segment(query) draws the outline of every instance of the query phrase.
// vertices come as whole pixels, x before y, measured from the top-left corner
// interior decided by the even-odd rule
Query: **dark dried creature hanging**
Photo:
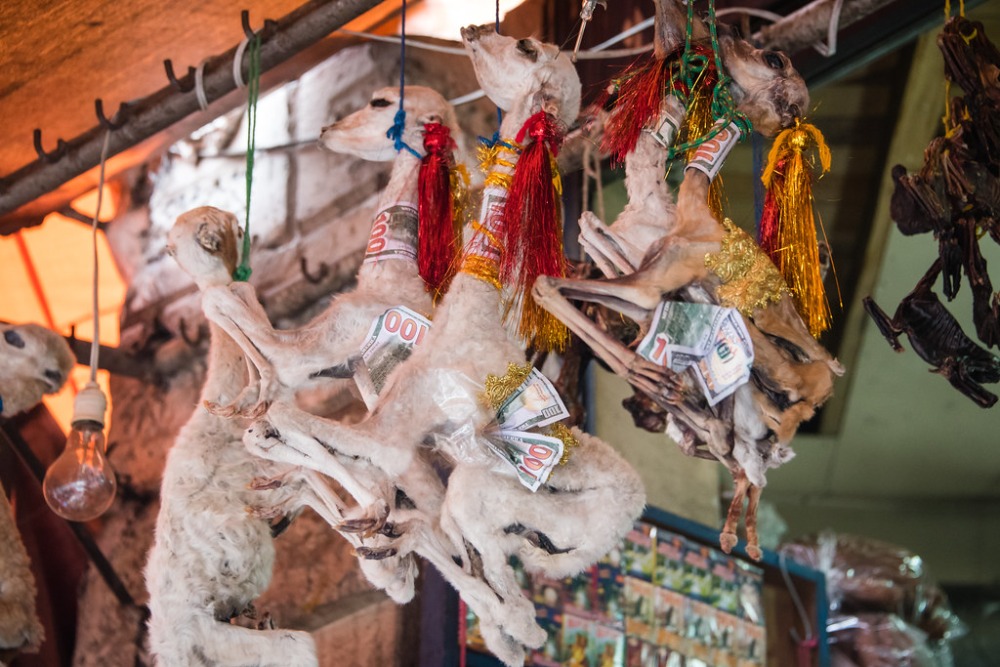
[[[949,100],[945,136],[933,139],[925,151],[925,162],[919,171],[909,175],[901,164],[894,167],[892,175],[895,185],[890,207],[891,216],[904,236],[931,232],[938,242],[939,258],[899,306],[892,320],[868,297],[864,306],[895,350],[903,350],[897,340],[899,333],[907,333],[915,351],[958,389],[982,407],[992,407],[998,399],[979,384],[1000,382],[1000,359],[970,339],[931,289],[939,274],[943,277],[941,291],[950,302],[958,294],[964,274],[969,283],[973,300],[973,319],[978,339],[988,348],[1000,346],[1000,293],[995,293],[979,243],[985,235],[1000,243],[1000,54],[987,38],[982,24],[957,17],[949,20],[937,41],[944,55],[946,80],[957,83],[966,95]]]

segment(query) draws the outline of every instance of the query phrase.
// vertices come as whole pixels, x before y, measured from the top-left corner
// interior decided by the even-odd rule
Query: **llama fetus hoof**
[[[747,553],[749,557],[755,561],[760,561],[762,557],[762,551],[758,545],[754,544],[748,544],[746,548]]]
[[[284,485],[284,480],[280,477],[254,477],[248,486],[249,489],[259,491],[270,490],[280,488]]]
[[[276,626],[270,612],[264,611],[257,625],[257,630],[272,630],[276,629]]]
[[[382,535],[391,539],[396,539],[401,537],[402,533],[397,530],[397,525],[387,521],[377,532]]]
[[[386,523],[389,513],[389,509],[387,503],[381,502],[375,509],[375,516],[365,516],[355,519],[347,519],[342,522],[339,529],[345,532],[358,533],[365,537],[370,537],[380,532]]]
[[[253,518],[269,521],[285,515],[285,511],[282,507],[274,506],[247,506],[245,509],[247,515]]]
[[[223,405],[217,402],[205,400],[202,404],[208,412],[216,417],[230,418],[237,416],[237,408],[233,405]]]
[[[731,550],[735,547],[738,542],[738,538],[735,533],[724,532],[720,534],[720,546],[723,552],[727,553],[731,553]]]
[[[370,560],[381,560],[395,556],[399,553],[395,547],[369,547],[359,546],[354,551],[356,556]]]

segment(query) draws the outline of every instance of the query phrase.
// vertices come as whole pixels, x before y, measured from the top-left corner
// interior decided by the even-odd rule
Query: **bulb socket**
[[[82,421],[92,421],[104,426],[107,407],[107,399],[97,384],[93,382],[89,382],[78,394],[75,399],[74,406],[73,424]]]

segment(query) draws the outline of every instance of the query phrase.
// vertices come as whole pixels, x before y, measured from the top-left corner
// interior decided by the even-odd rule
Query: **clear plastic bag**
[[[831,614],[850,614],[868,612],[877,612],[894,615],[902,622],[925,634],[929,642],[952,639],[966,633],[966,628],[951,610],[945,595],[929,576],[923,561],[919,556],[901,547],[871,538],[825,531],[816,536],[809,536],[781,546],[781,552],[799,563],[823,571],[826,577]]]
[[[929,643],[927,634],[893,614],[871,612],[851,615],[835,615],[829,619],[828,628],[833,664],[842,667],[952,667],[951,657],[946,644]]]

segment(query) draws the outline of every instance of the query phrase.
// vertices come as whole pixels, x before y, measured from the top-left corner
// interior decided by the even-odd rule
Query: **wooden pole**
[[[378,4],[382,0],[312,0],[279,20],[265,27],[260,52],[261,71],[266,72]],[[0,180],[0,216],[4,216],[98,165],[105,133],[104,127],[98,124],[86,132],[66,142],[65,154],[57,160],[50,162],[40,158]],[[170,84],[129,106],[124,119],[114,118],[111,110],[105,111],[112,122],[124,124],[111,132],[109,150],[111,156],[139,143],[200,109],[194,91],[182,92]],[[236,89],[231,66],[238,47],[234,47],[208,60],[204,68],[204,89],[209,102],[218,99]],[[244,53],[243,61],[248,64],[249,54]]]

